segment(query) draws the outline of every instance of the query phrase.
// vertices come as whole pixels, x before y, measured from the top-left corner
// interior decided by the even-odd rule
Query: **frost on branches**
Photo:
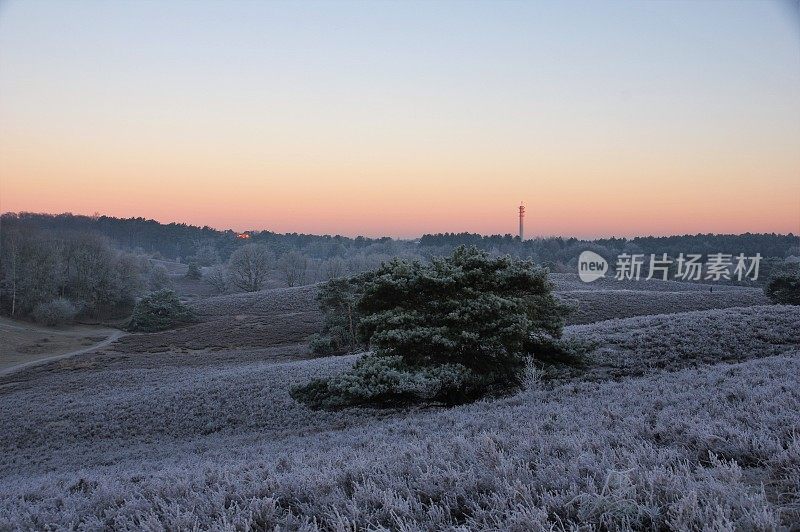
[[[473,401],[485,395],[513,391],[521,385],[532,338],[559,338],[567,309],[553,296],[546,272],[529,262],[506,257],[494,258],[475,248],[458,247],[451,256],[432,260],[430,264],[395,259],[370,274],[362,276],[363,290],[357,305],[360,316],[359,333],[374,352],[365,356],[348,372],[326,379],[319,379],[293,390],[293,397],[315,408],[335,408],[369,404],[391,406],[425,402],[456,404]]]

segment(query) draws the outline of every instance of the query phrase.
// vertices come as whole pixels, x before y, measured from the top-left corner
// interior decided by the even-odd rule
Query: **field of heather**
[[[682,283],[656,283],[630,287],[576,284],[576,280],[562,274],[553,279],[560,296],[576,307],[564,336],[593,345],[584,367],[543,379],[533,371],[522,394],[451,408],[311,410],[289,398],[290,386],[347,369],[360,355],[312,359],[304,341],[321,323],[313,286],[192,299],[201,323],[161,333],[128,334],[107,347],[66,361],[37,366],[0,378],[0,445],[0,529],[265,529],[342,530],[495,529],[646,528],[777,529],[800,521],[800,308],[767,304],[756,290],[729,288],[710,292]]]

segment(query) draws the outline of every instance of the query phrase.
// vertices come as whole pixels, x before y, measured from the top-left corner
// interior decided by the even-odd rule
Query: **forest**
[[[404,239],[355,237],[290,233],[281,234],[265,230],[247,232],[249,239],[239,239],[235,231],[177,223],[166,224],[143,218],[120,218],[96,215],[24,213],[4,213],[0,218],[0,226],[8,230],[25,228],[43,231],[71,231],[95,233],[106,237],[122,250],[141,251],[163,258],[185,262],[204,254],[225,261],[238,246],[245,242],[263,243],[279,255],[290,250],[299,250],[312,258],[323,259],[349,256],[360,253],[382,253],[394,256],[406,253],[417,253],[422,256],[443,255],[462,245],[474,246],[492,252],[533,259],[537,262],[554,266],[566,264],[577,255],[576,251],[590,248],[607,257],[620,252],[675,255],[679,253],[744,253],[749,256],[759,252],[763,257],[783,258],[791,255],[800,256],[800,236],[791,234],[766,233],[681,235],[660,237],[648,236],[629,238],[604,238],[591,240],[559,236],[530,238],[520,242],[519,238],[510,234],[488,236],[472,233],[450,233],[424,234],[418,239]]]
[[[469,233],[425,234],[418,240],[317,235],[255,231],[244,233],[175,223],[163,224],[149,219],[65,214],[5,213],[0,218],[0,312],[11,317],[31,317],[43,323],[67,322],[76,316],[86,318],[121,318],[129,315],[137,299],[148,293],[172,286],[164,264],[180,263],[189,265],[188,278],[200,280],[216,293],[251,292],[263,289],[269,277],[288,287],[318,283],[370,271],[395,258],[426,261],[451,254],[458,246],[472,246],[494,257],[506,256],[529,259],[552,272],[575,272],[577,257],[586,248],[599,254],[612,264],[619,253],[662,254],[673,256],[683,253],[761,254],[760,278],[739,283],[761,285],[775,272],[800,255],[799,238],[793,234],[691,235],[663,237],[609,238],[593,240],[558,237],[536,238],[523,241],[510,235],[485,236]],[[738,284],[736,280],[723,280],[728,284]]]

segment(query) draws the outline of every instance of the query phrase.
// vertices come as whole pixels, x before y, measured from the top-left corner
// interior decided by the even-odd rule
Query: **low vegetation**
[[[783,304],[800,305],[800,272],[796,271],[789,271],[787,272],[782,272],[772,276],[765,287],[765,293],[770,300],[776,303]]]
[[[144,335],[131,335],[120,339],[117,343],[121,349],[130,352],[161,352],[174,350],[205,351],[209,349],[231,351],[240,360],[272,359],[263,353],[264,349],[284,348],[292,353],[308,357],[307,338],[314,332],[322,329],[322,317],[315,299],[317,290],[314,286],[301,287],[272,289],[268,291],[227,294],[209,297],[185,303],[196,313],[198,322],[182,327]],[[203,360],[204,355],[200,354],[196,359]]]
[[[192,261],[188,264],[188,268],[185,278],[193,280],[198,280],[202,278],[202,273],[196,261]]]
[[[483,529],[566,530],[580,526],[610,529],[723,529],[762,530],[789,528],[798,521],[800,454],[797,412],[800,407],[800,355],[793,346],[798,308],[783,306],[666,315],[640,329],[642,317],[601,324],[566,328],[565,335],[627,348],[606,352],[609,362],[619,366],[635,356],[638,346],[655,345],[672,319],[685,338],[678,354],[728,352],[730,332],[750,330],[776,319],[784,323],[770,336],[741,345],[740,362],[696,366],[698,360],[675,356],[668,372],[651,363],[650,373],[625,379],[579,380],[535,384],[514,396],[446,409],[312,411],[293,401],[286,392],[291,383],[339,375],[356,361],[356,355],[280,364],[260,362],[234,366],[165,367],[158,361],[176,359],[167,353],[141,369],[122,359],[109,366],[98,357],[96,369],[40,375],[39,385],[19,388],[0,402],[0,445],[9,450],[0,457],[0,528],[216,529],[233,526],[245,529]],[[658,360],[660,348],[654,348],[647,360]]]
[[[162,290],[152,293],[142,298],[136,303],[128,329],[134,332],[154,332],[169,329],[195,321],[196,317],[193,311],[182,303],[172,290]]]
[[[800,349],[800,307],[765,305],[680,313],[672,315],[657,315],[605,321],[593,324],[568,326],[563,336],[567,340],[584,342],[595,346],[585,356],[586,371],[581,378],[603,379],[638,376],[658,371],[673,371],[689,366],[741,361]]]
[[[65,298],[59,298],[45,303],[40,303],[33,309],[32,316],[34,320],[38,323],[50,326],[54,326],[67,324],[73,321],[78,312],[74,304]]]
[[[712,292],[708,290],[657,291],[617,289],[595,289],[564,291],[556,292],[562,302],[570,307],[571,311],[567,319],[569,324],[583,324],[606,320],[658,314],[667,314],[690,311],[743,306],[751,306],[768,304],[769,300],[760,289],[750,288],[728,287],[728,290],[716,290]]]

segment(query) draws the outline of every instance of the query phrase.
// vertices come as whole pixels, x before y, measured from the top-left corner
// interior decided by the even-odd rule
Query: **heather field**
[[[123,352],[193,351],[200,350],[231,351],[275,349],[291,346],[290,351],[294,354],[309,335],[319,330],[323,321],[315,299],[318,285],[289,288],[276,288],[260,292],[232,294],[195,298],[194,292],[184,293],[180,291],[182,284],[175,287],[199,314],[201,323],[179,329],[144,335],[134,335],[121,339],[118,345]],[[573,309],[567,320],[569,324],[581,324],[619,318],[721,308],[768,304],[767,300],[760,289],[716,285],[711,293],[708,285],[667,281],[630,282],[606,280],[590,284],[583,283],[573,274],[550,274],[558,297]]]
[[[648,279],[643,278],[636,280],[618,280],[610,275],[588,283],[582,282],[576,273],[552,273],[548,276],[558,291],[578,291],[597,290],[601,291],[612,290],[630,290],[640,292],[724,292],[748,290],[748,288],[732,285],[728,285],[716,283],[712,284],[700,282],[686,282],[671,280]]]
[[[312,285],[292,288],[280,288],[251,293],[226,294],[191,301],[190,306],[198,313],[199,323],[182,328],[143,335],[131,335],[120,340],[118,347],[121,352],[156,352],[173,350],[192,351],[199,350],[230,351],[276,349],[288,349],[294,352],[294,348],[304,343],[307,337],[321,327],[322,317],[315,299],[317,289]]]
[[[567,319],[570,324],[584,324],[598,321],[656,314],[669,314],[697,310],[723,309],[732,307],[767,304],[768,301],[761,290],[747,288],[734,290],[712,292],[691,290],[679,291],[650,291],[619,289],[601,290],[575,290],[558,292],[561,299],[574,310]]]
[[[34,367],[0,379],[0,444],[0,529],[153,530],[157,529],[448,530],[689,529],[739,530],[792,528],[800,519],[800,308],[766,304],[757,290],[734,288],[706,291],[685,283],[656,283],[639,289],[589,285],[578,291],[569,275],[554,276],[559,296],[576,307],[564,336],[592,346],[583,367],[553,373],[531,372],[523,393],[454,408],[349,409],[338,412],[313,411],[289,398],[289,386],[346,370],[360,355],[312,359],[304,340],[322,324],[313,286],[191,299],[200,323],[160,333],[128,334],[108,347],[66,361]]]
[[[188,435],[163,426],[145,435],[108,433],[107,451],[87,459],[82,444],[66,440],[61,447],[24,447],[24,442],[3,442],[20,453],[46,453],[59,458],[7,475],[2,490],[2,526],[32,528],[58,527],[95,529],[190,528],[420,529],[441,528],[535,529],[564,528],[580,523],[613,528],[657,528],[772,529],[796,522],[800,457],[796,411],[800,405],[798,352],[728,365],[717,365],[616,382],[563,384],[552,388],[534,387],[513,398],[448,410],[377,416],[371,412],[320,416],[306,414],[296,417],[287,398],[250,415],[273,419],[261,427],[236,424],[229,416],[221,430],[193,427]],[[250,368],[257,377],[275,377],[284,368],[264,369]],[[300,371],[320,371],[305,361]],[[108,412],[115,402],[95,406]],[[218,392],[203,401],[219,402]],[[122,422],[115,414],[107,423]]]

